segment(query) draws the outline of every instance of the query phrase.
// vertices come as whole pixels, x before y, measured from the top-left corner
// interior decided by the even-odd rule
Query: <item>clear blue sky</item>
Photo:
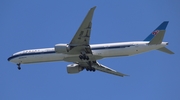
[[[179,47],[180,39],[180,0],[135,0],[131,1],[117,0],[111,1],[113,0],[75,0],[73,1],[61,0],[0,0],[0,44],[1,48],[0,57],[1,64],[0,69],[0,100],[82,100],[92,100],[96,99],[103,100],[165,100],[180,100],[180,45]],[[65,62],[57,62],[22,65],[22,70],[18,71],[16,65],[7,61],[7,58],[16,52],[21,50],[37,48],[52,47],[58,43],[69,43],[77,30],[88,11],[92,6],[97,6],[93,19],[93,24],[90,43],[102,43],[127,41],[142,40],[148,36],[162,21],[169,21],[169,23],[164,40],[169,42],[168,48],[176,53],[173,55],[166,54],[155,50],[150,52],[134,56],[103,59],[98,62],[129,75],[129,77],[119,77],[97,71],[96,73],[83,71],[78,74],[70,75],[66,73],[66,66],[71,63]]]

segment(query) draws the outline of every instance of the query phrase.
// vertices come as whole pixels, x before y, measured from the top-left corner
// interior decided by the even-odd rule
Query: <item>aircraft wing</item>
[[[125,74],[124,74],[110,68],[98,63],[98,61],[96,64],[91,67],[93,67],[97,70],[107,73],[119,76],[123,77],[124,76],[129,76]]]
[[[77,63],[81,66],[83,66],[87,68],[90,66],[91,66],[97,70],[103,72],[115,75],[123,77],[124,76],[129,76],[125,74],[124,74],[110,68],[98,63],[97,61],[92,61],[91,64],[88,62],[87,63],[82,61],[83,62],[79,62]]]
[[[71,41],[69,45],[73,48],[74,47],[79,46],[83,46],[81,47],[85,46],[89,46],[90,35],[91,31],[92,24],[91,20],[92,21],[93,14],[96,7],[92,7],[94,8],[91,8],[86,16],[83,21],[76,33]]]
[[[78,60],[76,56],[74,60],[72,57],[68,58],[68,57],[63,60],[67,61],[71,61],[80,65],[81,66],[83,66],[85,68],[92,67],[96,69],[97,70],[111,74],[119,76],[128,76],[126,75],[121,73],[107,67],[101,64],[100,64],[95,60],[97,60],[97,56],[96,58],[92,53],[92,51],[89,45],[90,36],[91,32],[92,22],[91,23],[93,15],[93,14],[96,7],[92,7],[94,8],[91,8],[83,21],[73,38],[69,44],[70,48],[70,49],[69,53],[80,54],[81,52],[85,52],[85,54],[89,56],[89,60],[80,60],[80,59]]]

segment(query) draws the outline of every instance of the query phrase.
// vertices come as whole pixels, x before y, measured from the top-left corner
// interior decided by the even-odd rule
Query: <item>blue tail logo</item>
[[[146,39],[143,40],[145,41],[149,41],[153,39],[155,35],[156,36],[160,31],[165,31],[166,28],[169,22],[170,21],[165,21],[159,25]]]

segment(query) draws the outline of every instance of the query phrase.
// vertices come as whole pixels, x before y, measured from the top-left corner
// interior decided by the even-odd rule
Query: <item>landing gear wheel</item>
[[[90,57],[86,56],[86,60],[89,60],[89,58]]]
[[[17,63],[18,69],[19,70],[21,70],[20,64],[21,66],[20,62],[18,65]]]
[[[18,67],[18,70],[21,70],[21,67]]]
[[[97,70],[95,68],[91,67],[87,68],[86,67],[86,71],[90,71],[95,72]]]
[[[86,60],[85,56],[84,58],[83,56],[83,60]]]
[[[93,72],[95,72],[95,68],[93,68]]]
[[[80,54],[79,57],[82,61],[83,57],[82,54],[81,56]]]
[[[80,54],[82,55],[79,55],[79,57],[82,61],[82,59],[85,60],[89,60],[89,57],[84,54]]]

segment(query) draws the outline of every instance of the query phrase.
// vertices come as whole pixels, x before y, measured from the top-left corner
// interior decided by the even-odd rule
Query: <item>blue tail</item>
[[[166,28],[169,22],[170,21],[165,21],[159,25],[146,39],[143,40],[146,41],[150,41],[155,37],[153,36],[157,36],[155,35],[161,32],[159,31],[165,31]]]

